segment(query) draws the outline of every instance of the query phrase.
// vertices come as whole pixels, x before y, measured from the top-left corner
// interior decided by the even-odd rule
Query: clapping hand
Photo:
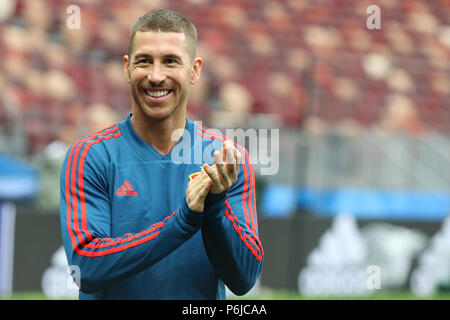
[[[241,160],[241,155],[233,145],[233,142],[230,140],[226,140],[223,144],[221,151],[215,151],[213,154],[215,164],[211,166],[205,163],[202,167],[211,180],[212,184],[210,192],[214,194],[218,194],[224,192],[230,188],[237,180],[239,168],[239,164]]]

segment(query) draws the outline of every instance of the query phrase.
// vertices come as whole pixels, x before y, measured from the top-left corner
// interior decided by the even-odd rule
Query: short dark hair
[[[160,9],[158,10],[152,11],[139,18],[132,26],[130,30],[128,53],[129,56],[133,50],[133,44],[136,32],[141,31],[154,31],[173,32],[184,33],[186,37],[187,49],[193,61],[196,55],[197,35],[197,31],[194,25],[184,16],[172,10],[164,9]]]

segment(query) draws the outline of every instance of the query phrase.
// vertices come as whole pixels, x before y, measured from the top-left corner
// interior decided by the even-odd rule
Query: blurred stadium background
[[[3,298],[34,299],[72,297],[75,291],[68,282],[58,219],[59,189],[59,169],[68,147],[77,139],[124,118],[130,110],[130,93],[122,72],[122,59],[128,44],[128,31],[132,22],[147,11],[163,7],[178,10],[193,21],[199,32],[199,55],[205,59],[201,82],[194,87],[188,105],[189,117],[217,129],[234,128],[279,129],[279,172],[275,175],[259,175],[259,165],[255,164],[257,179],[257,202],[261,238],[265,251],[265,260],[260,280],[249,296],[263,299],[364,298],[408,299],[419,298],[448,298],[450,285],[450,19],[450,1],[327,0],[317,1],[283,0],[135,0],[1,0],[0,8],[0,294]],[[71,4],[81,8],[81,29],[69,29],[66,23],[71,14],[66,11]],[[366,11],[370,5],[380,6],[381,28],[370,30],[366,23],[372,14]]]

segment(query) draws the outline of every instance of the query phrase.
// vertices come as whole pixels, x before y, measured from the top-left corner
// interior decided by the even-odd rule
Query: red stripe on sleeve
[[[244,149],[243,151],[247,160],[248,165],[250,173],[249,175],[250,179],[250,184],[249,191],[250,189],[250,194],[248,198],[248,205],[249,209],[251,212],[250,217],[251,215],[252,230],[255,234],[256,232],[256,217],[255,219],[256,213],[256,206],[252,206],[255,204],[255,194],[254,196],[255,190],[255,180],[254,176],[253,165],[251,164],[249,155],[247,150]]]
[[[87,231],[86,225],[85,218],[85,206],[83,185],[82,172],[84,165],[84,159],[86,156],[87,152],[92,145],[100,142],[103,140],[108,140],[112,138],[115,138],[121,135],[121,133],[116,131],[119,129],[117,125],[115,128],[103,132],[99,134],[95,134],[91,136],[91,138],[82,139],[76,148],[74,157],[74,161],[72,165],[71,180],[72,203],[74,215],[74,230],[80,244],[85,242],[85,238],[80,230]],[[78,218],[79,213],[78,204],[78,194],[77,190],[79,190],[79,194],[81,207],[81,230],[80,229]],[[83,147],[80,160],[78,164],[78,189],[76,185],[76,175],[77,161],[80,152]],[[97,137],[97,140],[92,141],[88,141],[88,139],[92,139]],[[85,233],[89,239],[90,233],[85,232]],[[113,132],[118,132],[113,135],[107,136],[109,134],[115,133]],[[83,215],[83,209],[84,211],[84,218]],[[88,142],[85,145],[84,142]]]
[[[71,226],[71,205],[70,198],[69,183],[70,169],[72,160],[72,156],[74,148],[72,148],[69,154],[68,161],[66,169],[65,178],[65,189],[66,211],[66,221],[67,227],[72,244],[72,247],[75,249],[77,245],[76,242]]]
[[[245,234],[245,236],[242,235],[241,231],[243,231],[242,227],[239,226],[239,222],[238,219],[229,203],[228,199],[225,199],[225,204],[232,216],[227,216],[228,219],[234,223],[234,221],[236,221],[238,226],[239,231],[237,232],[242,236],[240,237],[245,237],[249,239],[256,247],[258,251],[260,251],[263,256],[263,248],[258,236],[253,232],[249,230],[252,235],[252,236]]]
[[[231,216],[227,209],[225,209],[225,215],[229,221],[230,220],[233,224],[233,227],[238,234],[240,235],[240,238],[255,257],[258,261],[262,261],[262,257],[263,255],[260,249],[259,248],[253,240],[253,245],[255,246],[257,250],[250,244],[248,240],[252,241],[252,239],[249,235],[242,232],[243,231],[241,227],[237,224],[235,223],[235,219],[238,223],[236,216],[232,217]],[[258,251],[261,252],[261,253],[256,252]]]
[[[159,222],[151,225],[148,229],[138,233],[134,234],[127,233],[124,236],[112,239],[113,238],[101,238],[103,239],[96,238],[92,239],[92,241],[83,247],[93,249],[95,250],[99,248],[104,248],[110,246],[112,246],[123,243],[126,243],[143,236],[151,233],[157,231],[162,228],[165,224],[167,220],[174,216],[178,212],[174,210],[174,212],[163,220],[163,222]],[[133,245],[127,245],[123,250],[127,248]],[[154,239],[146,237],[150,240]],[[85,252],[91,252],[90,250]]]
[[[77,244],[76,243],[76,239],[71,227],[72,222],[71,219],[71,212],[72,208],[70,199],[71,191],[69,185],[69,179],[71,171],[72,165],[73,154],[76,149],[85,141],[97,135],[102,131],[109,129],[116,125],[112,125],[112,126],[92,134],[87,137],[83,139],[78,140],[71,149],[68,157],[68,161],[66,169],[65,178],[65,189],[66,211],[66,222],[69,233],[72,243],[72,248],[76,248]],[[74,226],[75,231],[79,230],[78,220],[75,227]],[[78,158],[76,156],[75,160]],[[76,195],[75,198],[76,201]]]
[[[90,232],[87,228],[86,211],[86,207],[84,187],[83,173],[84,167],[85,159],[89,150],[92,145],[100,143],[103,140],[108,140],[113,138],[117,138],[121,136],[121,132],[120,131],[112,135],[106,136],[105,137],[104,133],[97,138],[97,140],[88,142],[85,146],[81,155],[78,172],[78,179],[79,189],[81,208],[81,215],[82,229],[87,236],[88,243],[92,238],[92,236]],[[117,126],[117,130],[114,130],[110,133],[117,131],[118,127]]]
[[[108,254],[122,251],[149,241],[156,238],[159,234],[160,230],[165,224],[165,222],[160,222],[151,226],[158,225],[154,227],[136,234],[126,234],[129,236],[126,238],[117,238],[113,239],[109,238],[105,238],[101,239],[95,238],[89,243],[84,245],[83,247],[92,249],[98,251],[88,251],[80,248],[76,248],[75,251],[79,254],[90,257],[96,257],[103,256]],[[176,211],[170,215],[162,221],[166,221],[175,215],[178,212]],[[111,241],[108,243],[100,243],[105,240]],[[97,250],[99,249],[103,249],[109,247],[113,247],[106,250]],[[121,245],[117,246],[115,245],[126,243],[126,245]],[[145,235],[148,235],[142,239],[141,237]]]

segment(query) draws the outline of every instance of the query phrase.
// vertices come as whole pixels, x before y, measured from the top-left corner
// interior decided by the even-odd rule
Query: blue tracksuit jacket
[[[260,273],[263,259],[263,249],[258,235],[257,214],[255,206],[255,181],[253,168],[249,160],[247,149],[235,144],[242,156],[237,182],[225,193],[218,195],[209,194],[205,202],[205,209],[203,213],[191,211],[186,204],[185,193],[189,181],[199,172],[203,163],[213,164],[212,151],[221,149],[224,137],[217,132],[186,119],[185,134],[169,154],[163,156],[139,137],[132,126],[130,113],[127,119],[78,141],[69,149],[62,168],[60,186],[60,213],[62,237],[69,264],[77,266],[80,271],[80,299],[225,299],[225,283],[236,295],[244,294],[253,286]]]

